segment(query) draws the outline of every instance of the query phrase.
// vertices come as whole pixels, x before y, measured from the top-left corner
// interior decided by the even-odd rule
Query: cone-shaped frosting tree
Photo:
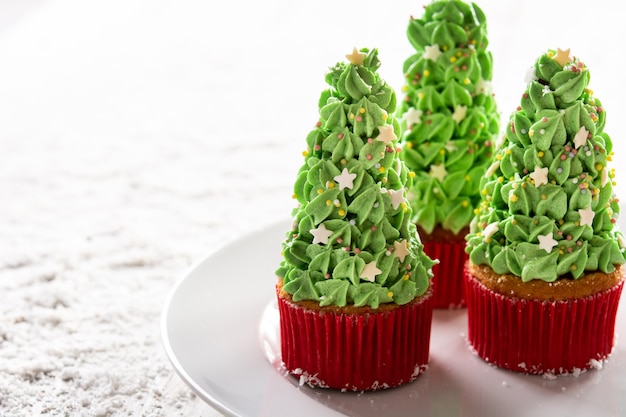
[[[488,166],[499,127],[499,113],[491,90],[492,68],[492,55],[487,50],[488,42],[485,16],[479,6],[456,0],[436,0],[426,6],[422,19],[410,18],[407,35],[416,52],[404,62],[404,98],[398,109],[399,119],[403,132],[401,158],[416,175],[408,196],[427,255],[442,262],[434,267],[434,308],[464,307],[463,270],[467,256],[465,252],[465,237],[476,206],[480,199],[480,180]]]
[[[405,75],[404,98],[399,108],[400,121],[405,129],[401,141],[404,145],[401,157],[416,174],[409,198],[414,210],[416,223],[427,233],[432,233],[437,225],[456,234],[468,225],[474,215],[473,211],[479,200],[479,182],[489,163],[493,143],[499,130],[499,117],[495,100],[491,91],[492,69],[492,55],[487,50],[488,43],[485,15],[476,4],[469,5],[459,0],[436,0],[425,7],[423,18],[410,20],[407,32],[408,39],[417,52],[405,61],[403,70]]]
[[[578,279],[588,272],[612,273],[616,265],[625,263],[623,238],[616,226],[619,207],[613,192],[613,171],[606,165],[612,156],[612,141],[604,129],[606,116],[601,103],[588,88],[590,74],[583,62],[569,56],[569,50],[550,50],[539,58],[529,73],[528,85],[521,99],[521,105],[511,115],[505,134],[497,145],[495,158],[487,172],[482,189],[482,200],[472,223],[467,249],[474,265],[488,265],[498,274],[513,274],[526,281],[538,279],[550,282],[562,277]]]
[[[406,304],[428,290],[433,261],[425,255],[414,225],[411,221],[411,209],[406,201],[407,189],[411,183],[410,172],[398,157],[397,136],[401,129],[393,116],[396,105],[396,92],[376,73],[380,64],[376,50],[356,49],[348,56],[349,63],[340,62],[327,73],[326,80],[330,87],[322,93],[319,102],[319,123],[308,136],[304,164],[299,172],[294,189],[299,206],[294,210],[293,230],[289,231],[283,245],[283,260],[276,273],[282,280],[282,290],[292,295],[293,301],[312,300],[323,306],[330,305],[341,307],[348,305],[376,307],[384,303]]]

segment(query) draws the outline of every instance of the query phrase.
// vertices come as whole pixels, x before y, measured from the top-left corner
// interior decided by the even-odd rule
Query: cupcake
[[[467,238],[469,258],[466,279],[468,338],[471,348],[486,361],[501,368],[532,374],[561,374],[576,373],[602,364],[613,349],[616,314],[624,280],[624,237],[617,228],[618,202],[613,192],[614,171],[607,166],[612,157],[612,141],[604,130],[606,114],[600,102],[588,87],[590,72],[584,63],[565,50],[548,51],[538,58],[528,73],[527,85],[518,108],[511,114],[505,133],[497,144],[493,161],[485,175],[481,200]]]
[[[411,183],[411,174],[398,156],[397,141],[399,125],[393,115],[396,104],[396,93],[377,73],[380,63],[377,50],[355,49],[347,56],[348,62],[338,62],[324,77],[329,87],[322,92],[319,102],[319,121],[306,138],[307,149],[294,186],[294,197],[298,203],[293,212],[294,222],[282,244],[282,258],[277,270],[278,282],[276,287],[280,319],[281,355],[285,370],[299,378],[301,384],[350,391],[375,390],[393,387],[415,380],[428,366],[432,312],[430,282],[434,262],[424,252],[406,200],[407,189]]]
[[[427,254],[441,262],[433,268],[434,275],[433,304],[435,308],[456,308],[465,306],[463,271],[467,256],[465,252],[465,237],[476,206],[480,200],[480,179],[487,169],[499,129],[499,113],[491,90],[492,70],[492,55],[487,50],[488,43],[485,15],[477,5],[455,0],[436,0],[426,6],[422,19],[411,18],[407,31],[408,39],[416,52],[404,61],[405,84],[403,88],[404,99],[399,106],[398,115],[403,131],[400,141],[402,148],[400,157],[416,175],[408,195],[416,224]]]

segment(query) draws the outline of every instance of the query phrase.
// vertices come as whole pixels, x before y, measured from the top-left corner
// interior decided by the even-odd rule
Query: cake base
[[[504,369],[531,374],[569,374],[596,367],[611,354],[614,344],[614,331],[618,305],[624,281],[620,270],[615,285],[599,292],[579,298],[557,300],[508,296],[488,288],[483,282],[484,277],[477,277],[484,269],[473,268],[469,262],[466,271],[466,285],[468,328],[468,342],[476,354],[487,362]]]
[[[430,336],[432,319],[431,290],[404,306],[386,305],[381,311],[367,308],[358,308],[345,313],[336,307],[328,308],[322,307],[310,308],[310,304],[294,302],[277,286],[278,305],[280,316],[281,350],[283,365],[288,372],[300,378],[300,383],[316,387],[337,389],[347,391],[371,391],[395,387],[413,381],[428,368]]]
[[[463,284],[464,268],[468,256],[465,252],[466,242],[464,238],[469,229],[465,228],[456,234],[437,226],[432,233],[427,233],[422,229],[418,227],[418,232],[424,246],[424,252],[432,259],[436,259],[440,262],[432,267],[433,275],[432,281],[433,293],[433,309],[453,309],[462,308],[466,306],[464,283]]]

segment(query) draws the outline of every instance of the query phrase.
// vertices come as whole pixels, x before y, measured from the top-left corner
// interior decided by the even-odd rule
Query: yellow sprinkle
[[[382,118],[384,121],[388,119],[388,114],[386,113],[385,112],[382,116]]]
[[[484,195],[487,195],[487,191],[488,190],[484,189],[480,192]]]
[[[560,219],[559,222],[560,225],[563,225],[564,224],[564,220],[562,219]]]
[[[453,63],[457,60],[456,57],[452,56],[451,58],[450,56],[450,62]]]
[[[425,96],[425,94],[420,92],[419,94],[418,92],[418,97],[419,99],[423,99]]]
[[[438,152],[442,155],[445,155],[445,149],[442,149]]]
[[[327,200],[326,203],[327,206],[329,206],[333,203],[332,202],[331,200]]]
[[[513,219],[511,222],[512,225],[516,225],[518,223],[517,220]]]
[[[476,45],[477,43],[478,42],[474,39],[472,39],[471,42],[471,44]]]
[[[444,45],[442,48],[443,51],[447,51],[449,49],[447,45]]]
[[[462,56],[462,52],[460,51],[459,50],[456,54],[457,57],[461,57]]]
[[[379,170],[380,173],[384,173],[385,172],[385,168],[381,166],[378,170]]]
[[[603,166],[599,163],[597,164],[596,164],[595,168],[599,171],[603,169]]]
[[[468,207],[469,205],[470,204],[466,201],[462,201],[461,205],[464,207]]]
[[[405,85],[401,87],[401,90],[404,92],[408,91],[408,87]]]
[[[308,156],[309,152],[308,154],[308,151],[303,151],[302,154],[304,157]]]
[[[338,215],[340,216],[344,216],[345,214],[345,210],[342,209],[338,211]]]
[[[355,116],[353,115],[355,114],[349,113],[348,117],[350,120],[354,119]]]
[[[320,188],[320,189],[317,190],[318,195],[319,194],[321,194],[325,191],[324,190]]]
[[[408,174],[410,178],[414,178],[415,177],[415,173],[412,171],[410,172],[408,173],[410,174]]]
[[[409,142],[407,144],[406,142],[406,147],[410,149],[413,148],[413,143]]]
[[[530,130],[528,133],[529,137],[533,137],[535,132],[533,131],[535,130]]]
[[[564,251],[563,250],[559,250],[558,254],[559,252],[559,255],[564,255]]]
[[[573,271],[577,270],[577,266],[578,265],[574,264],[569,268]]]
[[[408,281],[410,277],[410,276],[409,274],[405,274],[403,277],[404,282],[405,281]]]
[[[347,163],[347,161],[344,157],[341,161],[342,166],[343,165],[346,165]]]
[[[295,193],[293,194],[292,195],[292,199],[297,199],[297,195]]]
[[[541,197],[542,200],[546,200],[547,198],[548,197],[544,194],[542,194]]]
[[[388,180],[387,177],[383,177],[381,181],[382,181],[383,184],[386,184]]]
[[[505,154],[509,155],[513,152],[509,149],[507,149],[503,152],[505,152]]]
[[[504,179],[501,175],[500,177],[497,178],[499,179],[497,179],[499,183],[503,183]]]
[[[542,151],[538,152],[538,156],[541,157],[545,156],[544,155],[544,153],[545,152]]]
[[[509,198],[510,201],[514,203],[518,201],[519,199],[519,197],[517,195],[513,194],[511,194]]]
[[[475,210],[474,208],[474,214],[477,215],[481,212],[480,211],[477,207]]]
[[[387,294],[388,297],[391,298],[393,297],[393,292],[391,291],[390,290]]]
[[[329,188],[333,188],[335,187],[335,183],[334,182],[330,182],[330,180],[327,184],[328,189]]]
[[[362,107],[359,109],[359,111],[362,115],[363,114],[366,112],[366,109]]]
[[[430,75],[430,71],[429,70],[425,70],[424,72],[424,76],[428,76]]]
[[[470,80],[467,78],[466,78],[463,80],[464,84],[468,85],[469,83],[470,85]]]
[[[496,156],[496,160],[502,160],[502,158],[503,158],[501,154],[497,154]]]

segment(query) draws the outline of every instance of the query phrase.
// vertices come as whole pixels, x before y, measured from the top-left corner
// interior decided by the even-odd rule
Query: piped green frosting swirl
[[[414,225],[411,221],[411,209],[406,200],[407,187],[411,185],[411,173],[398,157],[397,140],[400,128],[393,115],[396,105],[396,92],[376,73],[380,65],[377,49],[355,51],[348,56],[350,63],[339,62],[326,74],[326,82],[330,87],[322,92],[319,102],[319,122],[306,138],[308,148],[294,187],[294,196],[300,204],[294,210],[293,229],[288,232],[282,246],[283,259],[276,273],[283,281],[283,290],[292,295],[294,301],[307,300],[317,301],[322,305],[378,307],[381,303],[405,304],[426,292],[430,284],[431,270],[435,262],[425,255]]]
[[[625,263],[623,236],[616,226],[619,210],[618,202],[613,193],[613,171],[608,166],[612,153],[612,141],[604,129],[606,114],[600,102],[588,88],[590,74],[583,62],[569,56],[569,51],[550,50],[538,58],[529,74],[530,78],[518,109],[511,114],[505,134],[497,147],[494,159],[483,180],[481,203],[471,224],[466,248],[472,263],[489,265],[497,274],[513,274],[525,281],[539,279],[551,282],[562,276],[576,279],[591,271],[612,272],[616,265]]]
[[[416,175],[408,197],[414,212],[414,221],[429,233],[438,225],[456,234],[469,224],[473,216],[473,211],[480,199],[479,193],[480,179],[487,167],[493,150],[493,142],[499,130],[499,115],[494,97],[491,92],[492,68],[492,55],[487,49],[488,44],[485,15],[477,5],[455,0],[436,0],[426,6],[422,19],[410,19],[406,35],[417,52],[405,61],[403,69],[405,77],[404,98],[399,107],[398,112],[403,129],[401,157]]]

